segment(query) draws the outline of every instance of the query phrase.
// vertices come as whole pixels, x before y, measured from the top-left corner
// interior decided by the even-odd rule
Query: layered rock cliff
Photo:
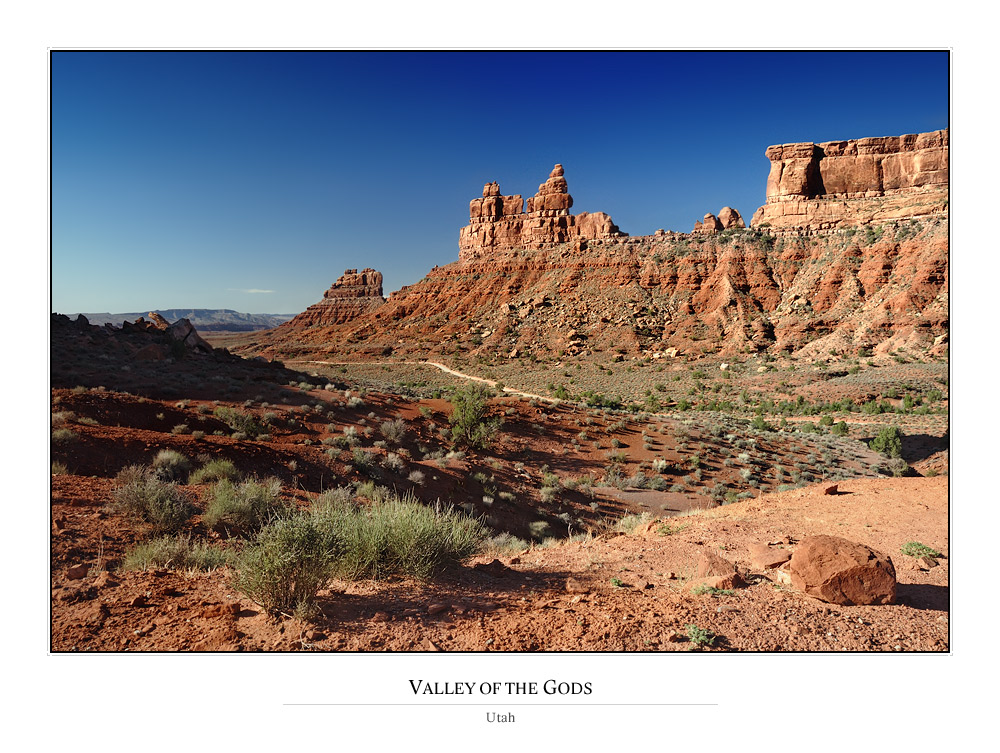
[[[325,293],[321,301],[310,306],[303,312],[282,326],[295,328],[338,325],[350,322],[367,313],[385,304],[382,288],[383,277],[381,272],[370,268],[364,268],[360,273],[355,269],[349,269],[335,281]]]
[[[385,302],[369,290],[374,271],[360,282],[345,274],[323,300],[285,326],[259,336],[247,351],[280,356],[400,352],[423,356],[461,352],[504,358],[551,354],[608,360],[623,353],[679,353],[687,355],[765,351],[795,352],[808,357],[855,353],[862,348],[885,352],[900,346],[933,355],[947,347],[948,313],[947,132],[915,136],[772,147],[768,199],[747,230],[738,212],[726,206],[717,216],[708,213],[691,234],[658,231],[652,236],[628,237],[604,213],[570,215],[573,202],[560,164],[525,206],[521,195],[503,196],[497,183],[489,183],[470,205],[470,224],[461,230],[459,261],[430,271],[418,284],[404,287]]]
[[[947,209],[948,187],[948,130],[883,138],[866,138],[815,144],[811,142],[771,146],[764,152],[771,164],[767,185],[766,204],[758,209],[750,224],[755,227],[767,226],[780,230],[813,231],[903,220],[944,216]]]

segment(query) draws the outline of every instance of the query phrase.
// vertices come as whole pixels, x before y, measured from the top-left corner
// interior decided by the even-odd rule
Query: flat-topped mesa
[[[288,326],[327,326],[346,323],[361,315],[377,308],[385,303],[382,290],[383,277],[381,272],[370,268],[365,268],[360,272],[356,269],[347,269],[331,286],[324,294],[321,301],[312,305],[288,322]]]
[[[948,130],[941,130],[928,133],[816,143],[811,142],[770,146],[764,153],[772,163],[767,183],[766,204],[757,210],[751,223],[754,228],[766,224],[778,229],[819,230],[946,214],[948,191]]]
[[[460,230],[460,261],[468,261],[497,253],[521,249],[540,249],[571,242],[577,250],[585,250],[587,240],[626,237],[604,212],[572,214],[568,213],[573,204],[562,165],[556,164],[545,182],[540,185],[537,193],[528,199],[526,209],[521,195],[502,196],[497,182],[485,184],[482,197],[470,201],[470,224]]]

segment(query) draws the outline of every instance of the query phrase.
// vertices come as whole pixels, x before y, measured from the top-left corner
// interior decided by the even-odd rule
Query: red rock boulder
[[[842,538],[826,535],[804,537],[797,547],[789,563],[792,587],[820,600],[841,605],[893,604],[896,596],[896,579],[894,566],[890,558],[863,545]]]
[[[744,586],[745,582],[738,572],[734,564],[710,550],[704,550],[700,554],[693,579],[688,584],[691,589],[701,586],[723,589],[731,589]]]

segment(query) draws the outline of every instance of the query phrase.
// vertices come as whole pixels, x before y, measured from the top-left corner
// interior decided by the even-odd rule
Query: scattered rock
[[[760,570],[772,569],[777,567],[790,560],[793,552],[789,549],[773,548],[769,546],[760,544],[756,544],[750,546],[750,557],[751,567]]]
[[[91,585],[77,584],[73,584],[60,589],[57,596],[58,600],[71,604],[86,600],[96,598],[98,592]]]
[[[94,580],[93,585],[98,588],[106,588],[104,587],[112,588],[120,586],[119,582],[113,579],[108,571],[105,570],[100,572]]]
[[[693,581],[702,581],[705,585],[716,588],[725,589],[737,588],[746,584],[737,571],[735,565],[711,550],[704,550],[700,553]]]
[[[81,618],[84,624],[96,629],[102,627],[105,621],[110,615],[110,609],[105,603],[95,603],[84,612]]]
[[[570,593],[575,593],[584,594],[589,593],[590,589],[577,579],[571,577],[566,579],[566,591]]]
[[[863,545],[842,538],[826,535],[803,537],[789,563],[792,586],[806,594],[827,602],[843,605],[891,604],[895,601],[896,591],[895,569],[890,558]]]
[[[435,603],[428,606],[427,611],[427,615],[436,615],[448,611],[451,607],[451,605],[446,603]]]
[[[80,564],[74,565],[68,568],[66,572],[67,578],[71,580],[77,580],[85,578],[88,574],[90,570],[90,565],[84,564]]]
[[[200,615],[203,618],[209,619],[225,617],[235,617],[240,611],[239,603],[232,603],[212,605],[203,609]]]
[[[478,563],[473,566],[473,570],[486,574],[492,577],[504,577],[513,572],[498,559],[494,559],[489,563]]]
[[[833,484],[828,486],[824,487],[824,495],[836,495],[838,492],[838,484]]]

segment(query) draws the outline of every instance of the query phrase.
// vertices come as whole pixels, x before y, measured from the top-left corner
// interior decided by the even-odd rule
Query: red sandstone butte
[[[370,268],[364,268],[360,273],[355,269],[349,269],[325,292],[322,301],[312,305],[288,322],[290,327],[313,326],[327,326],[347,323],[383,305],[385,301],[382,291],[383,273]]]
[[[473,199],[470,203],[470,224],[460,231],[459,248],[459,259],[464,262],[517,249],[539,250],[569,243],[577,251],[587,250],[586,240],[626,237],[606,213],[600,212],[571,215],[569,211],[573,204],[562,164],[556,164],[545,182],[539,185],[538,192],[527,200],[525,210],[521,195],[502,196],[497,182],[485,184],[482,198]]]
[[[808,142],[770,146],[764,151],[771,163],[766,192],[766,204],[757,210],[751,223],[754,228],[766,225],[778,229],[819,230],[942,215],[947,211],[948,185],[948,130],[927,133],[815,143]]]

